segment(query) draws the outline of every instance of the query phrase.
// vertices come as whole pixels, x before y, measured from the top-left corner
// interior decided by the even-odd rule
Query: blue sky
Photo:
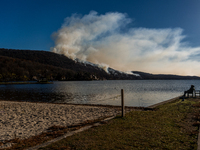
[[[64,27],[71,27],[73,23],[72,22],[74,14],[79,14],[74,18],[79,18],[79,23],[84,20],[84,16],[87,17],[92,16],[91,11],[96,12],[92,17],[96,16],[101,22],[100,17],[108,18],[108,16],[115,12],[114,17],[119,17],[117,21],[122,21],[116,24],[121,26],[116,28],[114,35],[109,29],[109,36],[102,35],[103,31],[96,38],[101,36],[111,42],[107,45],[102,52],[98,54],[102,56],[101,58],[93,57],[98,53],[91,52],[91,48],[95,49],[95,52],[103,47],[101,44],[106,42],[101,39],[98,44],[93,38],[93,43],[87,39],[82,41],[77,46],[82,49],[72,53],[78,58],[100,64],[110,66],[117,69],[124,70],[137,70],[146,71],[154,73],[170,73],[194,75],[200,75],[200,72],[193,71],[197,68],[200,42],[200,0],[108,0],[110,1],[75,0],[1,0],[0,13],[0,48],[20,49],[41,50],[48,51],[54,47],[56,52],[61,53],[70,53],[68,50],[64,52],[56,45],[61,45],[59,34]],[[166,59],[162,64],[160,60],[151,58],[147,55],[150,51],[146,52],[145,48],[149,49],[149,46],[144,47],[140,45],[139,49],[145,52],[140,54],[137,52],[131,53],[127,53],[124,57],[137,56],[133,61],[128,61],[119,67],[117,63],[108,61],[107,59],[103,59],[103,52],[107,51],[106,49],[115,47],[110,43],[114,43],[111,39],[118,43],[126,42],[127,37],[134,38],[142,33],[149,36],[148,40],[154,36],[173,37],[173,39],[167,43],[167,47],[172,43],[177,43],[170,46],[173,47],[179,47],[173,50],[169,48],[162,51],[171,51],[173,55],[164,55]],[[165,71],[161,71],[163,67],[168,68],[172,66],[178,59],[180,63],[187,60],[188,64],[176,64],[178,68],[183,68],[178,73],[177,68],[167,69]],[[184,66],[191,66],[194,62],[195,68],[186,72],[184,70]],[[148,58],[152,63],[153,68],[144,63]],[[159,50],[154,50],[152,46],[152,55],[159,53]],[[179,52],[184,49],[182,54],[183,59],[179,58]],[[117,51],[106,53],[106,55],[113,54]],[[135,48],[134,47],[125,49],[128,51]],[[91,46],[86,48],[87,42]],[[68,16],[68,25],[65,21]],[[161,45],[156,42],[157,48]],[[87,52],[83,55],[79,53]],[[136,64],[131,68],[131,64]],[[108,32],[108,28],[106,28],[106,33]],[[75,32],[70,30],[71,34]],[[165,47],[163,43],[161,48]],[[117,38],[113,38],[120,34]],[[119,49],[116,53],[120,53]],[[171,59],[173,63],[170,64]],[[165,66],[158,66],[161,64]],[[178,42],[175,40],[178,38]],[[123,66],[129,66],[128,68]],[[185,53],[190,52],[191,54]],[[165,40],[170,40],[169,38]],[[155,40],[153,42],[155,45]],[[125,62],[125,60],[120,61]],[[135,66],[140,66],[140,68]]]
[[[100,14],[104,14],[108,12],[115,12],[126,13],[128,17],[134,20],[131,26],[134,27],[159,28],[174,28],[179,27],[183,29],[185,33],[183,34],[187,36],[186,40],[192,45],[198,45],[200,37],[200,0],[122,0],[97,1],[91,0],[23,0],[1,0],[0,19],[1,19],[0,26],[0,47],[8,48],[27,49],[50,50],[48,49],[55,44],[51,38],[51,34],[59,29],[64,21],[65,18],[70,16],[75,13],[84,15],[89,13],[92,9]]]

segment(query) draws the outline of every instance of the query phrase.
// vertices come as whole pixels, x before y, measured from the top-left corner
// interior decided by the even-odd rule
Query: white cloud
[[[76,15],[66,18],[64,23],[60,30],[53,34],[55,41],[55,47],[51,49],[55,52],[64,54],[73,59],[78,58],[84,61],[89,61],[93,63],[106,64],[112,68],[124,71],[138,70],[153,73],[184,74],[182,75],[200,75],[200,71],[197,69],[200,64],[196,59],[192,59],[191,55],[200,54],[200,47],[191,47],[182,42],[185,37],[183,34],[183,29],[179,28],[171,29],[158,29],[136,28],[131,28],[125,33],[120,30],[132,21],[125,14],[119,13],[108,13],[104,15],[99,15],[93,11],[84,16]]]

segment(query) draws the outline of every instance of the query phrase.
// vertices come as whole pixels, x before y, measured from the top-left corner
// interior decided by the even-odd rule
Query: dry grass
[[[106,150],[107,149],[137,149],[154,149],[152,150],[161,149],[182,149],[180,150],[189,149],[197,149],[197,140],[198,128],[197,126],[200,120],[200,106],[199,99],[188,99],[182,102],[182,101],[177,99],[176,101],[162,105],[153,110],[147,111],[133,111],[127,114],[124,118],[118,117],[101,126],[95,127],[83,132],[74,135],[66,138],[58,142],[52,144],[42,149],[72,150],[77,149],[79,150],[92,149],[98,150],[102,149]],[[37,136],[35,136],[24,140],[16,139],[6,142],[16,143],[9,149],[23,149],[37,145],[45,142],[55,138],[64,134],[70,131],[78,129],[86,125],[92,124],[101,120],[102,118],[97,120],[89,121],[83,123],[75,126],[65,127],[54,126],[48,129],[48,131]]]
[[[197,112],[199,108],[193,106],[196,102],[193,100],[185,100],[183,103],[180,99],[175,101],[161,106],[155,111],[133,111],[127,114],[125,118],[118,117],[112,120],[107,124],[102,126],[96,127],[91,129],[64,139],[58,142],[52,144],[42,149],[46,150],[53,149],[85,150],[86,149],[102,150],[111,149],[128,149],[126,150],[135,149],[150,149],[154,150],[159,149],[168,149],[172,150],[179,149],[183,150],[186,149],[197,149],[197,135],[198,131],[197,127],[191,125],[195,122],[192,115]]]

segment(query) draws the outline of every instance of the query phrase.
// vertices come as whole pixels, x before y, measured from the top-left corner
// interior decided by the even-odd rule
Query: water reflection
[[[49,102],[70,103],[93,104],[99,104],[120,105],[120,92],[123,88],[125,92],[125,105],[130,106],[148,106],[183,94],[183,91],[188,89],[192,83],[196,89],[200,89],[199,85],[200,81],[198,80],[161,80],[144,80],[140,81],[134,80],[132,81],[87,81],[65,82],[54,82],[54,84],[48,84],[12,85],[0,85],[0,100],[10,100],[40,102]]]

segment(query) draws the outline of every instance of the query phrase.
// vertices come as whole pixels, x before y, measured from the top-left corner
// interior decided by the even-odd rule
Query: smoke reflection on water
[[[121,104],[120,99],[121,101],[120,95],[121,89],[124,89],[125,95],[125,106],[148,106],[183,94],[183,91],[188,89],[191,84],[195,85],[196,89],[200,89],[200,80],[139,80],[134,80],[130,81],[125,81],[81,81],[59,82],[54,82],[54,84],[33,84],[27,85],[0,85],[0,100],[26,101],[39,102],[67,103],[88,104],[96,104],[117,105]]]

